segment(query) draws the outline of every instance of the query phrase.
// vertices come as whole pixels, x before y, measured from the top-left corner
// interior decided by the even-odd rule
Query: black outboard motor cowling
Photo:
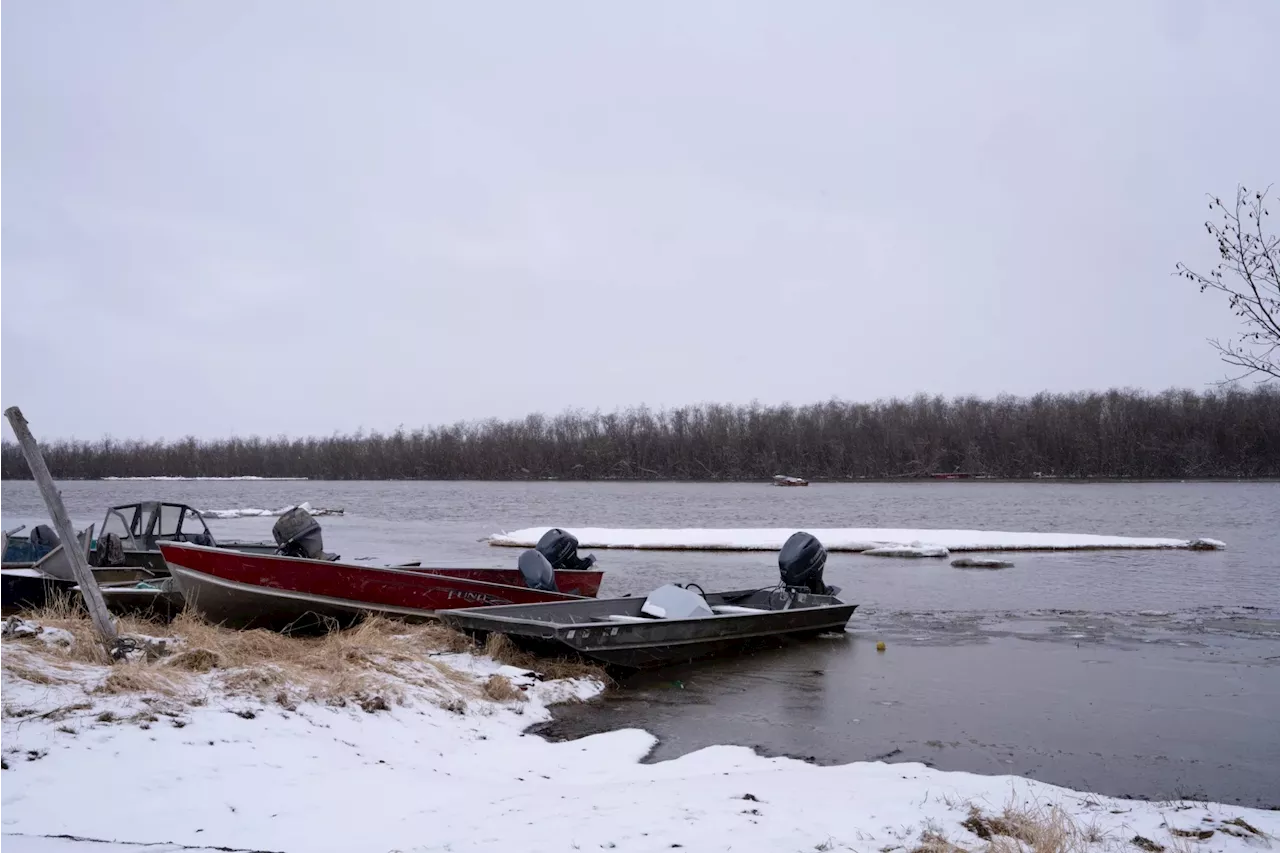
[[[562,529],[554,528],[545,532],[536,545],[536,551],[544,557],[555,571],[566,570],[588,570],[597,560],[594,556],[579,557],[577,551],[579,544],[578,539]]]
[[[778,559],[782,584],[789,588],[801,588],[815,594],[829,594],[829,590],[823,580],[823,571],[827,554],[826,550],[817,538],[808,533],[798,531],[790,536],[780,551]]]
[[[336,556],[327,554],[323,549],[323,538],[320,525],[304,508],[294,507],[279,518],[272,529],[273,537],[277,545],[277,553],[285,556],[321,560],[334,560]]]
[[[29,535],[29,542],[34,549],[40,550],[46,553],[59,545],[60,541],[58,536],[50,526],[41,524],[34,527]]]
[[[530,549],[523,552],[518,560],[518,567],[525,583],[528,588],[536,590],[558,592],[558,588],[555,580],[555,572],[547,558],[537,550]]]

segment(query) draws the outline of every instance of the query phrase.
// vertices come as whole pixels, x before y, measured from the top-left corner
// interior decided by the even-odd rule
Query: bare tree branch
[[[1225,363],[1244,369],[1245,373],[1224,382],[1230,382],[1250,376],[1259,376],[1262,381],[1280,377],[1280,237],[1268,233],[1264,220],[1270,216],[1266,203],[1270,188],[1251,193],[1243,186],[1238,186],[1234,207],[1229,207],[1216,197],[1211,198],[1209,208],[1222,220],[1205,222],[1206,230],[1218,244],[1219,262],[1206,276],[1179,262],[1175,273],[1197,284],[1201,292],[1213,290],[1226,294],[1231,311],[1241,319],[1244,329],[1235,339],[1224,342],[1217,340],[1210,341]]]

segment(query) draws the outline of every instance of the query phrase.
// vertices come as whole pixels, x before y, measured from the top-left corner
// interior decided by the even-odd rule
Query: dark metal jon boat
[[[648,617],[642,611],[653,596],[543,604],[496,606],[444,611],[438,614],[447,624],[477,635],[500,632],[523,647],[550,655],[576,653],[617,667],[644,668],[688,661],[788,639],[842,631],[858,605],[844,603],[834,596],[780,587],[767,590],[745,590],[705,594],[705,613],[676,617]]]
[[[843,631],[857,606],[837,599],[838,588],[826,586],[822,576],[827,552],[812,534],[797,532],[790,537],[779,553],[780,582],[775,587],[708,594],[693,585],[665,585],[644,598],[634,597],[527,605],[496,606],[444,611],[438,614],[446,623],[478,636],[496,632],[531,650],[554,654],[576,653],[616,667],[641,668],[678,663],[788,639]]]

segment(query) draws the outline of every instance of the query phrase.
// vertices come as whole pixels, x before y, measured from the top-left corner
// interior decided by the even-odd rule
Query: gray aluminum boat
[[[687,588],[664,587],[650,596],[523,605],[508,605],[441,611],[436,614],[448,624],[477,636],[500,633],[529,650],[552,655],[575,653],[617,667],[635,669],[667,665],[828,632],[843,632],[857,605],[844,603],[835,596],[839,589],[827,588],[828,595],[782,586],[771,588],[700,594]],[[700,600],[692,607],[653,606],[660,593],[677,589]]]
[[[171,575],[137,582],[127,581],[100,584],[101,594],[109,610],[118,614],[139,616],[143,618],[168,621],[176,617],[185,607],[185,598]],[[78,584],[74,589],[79,592]]]

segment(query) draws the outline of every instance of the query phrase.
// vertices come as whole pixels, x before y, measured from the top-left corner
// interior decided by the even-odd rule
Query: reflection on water
[[[489,533],[537,525],[657,527],[824,527],[857,526],[963,528],[1220,538],[1229,544],[1222,552],[1148,551],[1013,554],[1014,569],[977,572],[952,569],[945,560],[898,561],[837,554],[828,558],[827,579],[861,604],[845,636],[629,678],[605,701],[562,709],[545,734],[564,738],[622,726],[646,727],[661,739],[652,761],[715,743],[736,743],[825,763],[882,757],[978,772],[1010,772],[1107,793],[1163,796],[1190,794],[1263,806],[1280,805],[1280,727],[1273,722],[1280,699],[1280,546],[1275,520],[1280,483],[951,483],[824,485],[788,490],[753,484],[70,482],[61,487],[76,524],[100,523],[106,505],[149,498],[185,501],[203,508],[272,507],[308,500],[314,505],[346,507],[346,516],[322,519],[326,548],[346,555],[467,566],[513,565],[518,551],[492,548],[480,541]],[[775,554],[597,551],[607,575],[601,595],[645,592],[667,581],[696,581],[711,589],[770,584],[777,576]],[[46,520],[33,483],[3,482],[3,525]],[[269,539],[272,518],[211,522],[215,536]]]

